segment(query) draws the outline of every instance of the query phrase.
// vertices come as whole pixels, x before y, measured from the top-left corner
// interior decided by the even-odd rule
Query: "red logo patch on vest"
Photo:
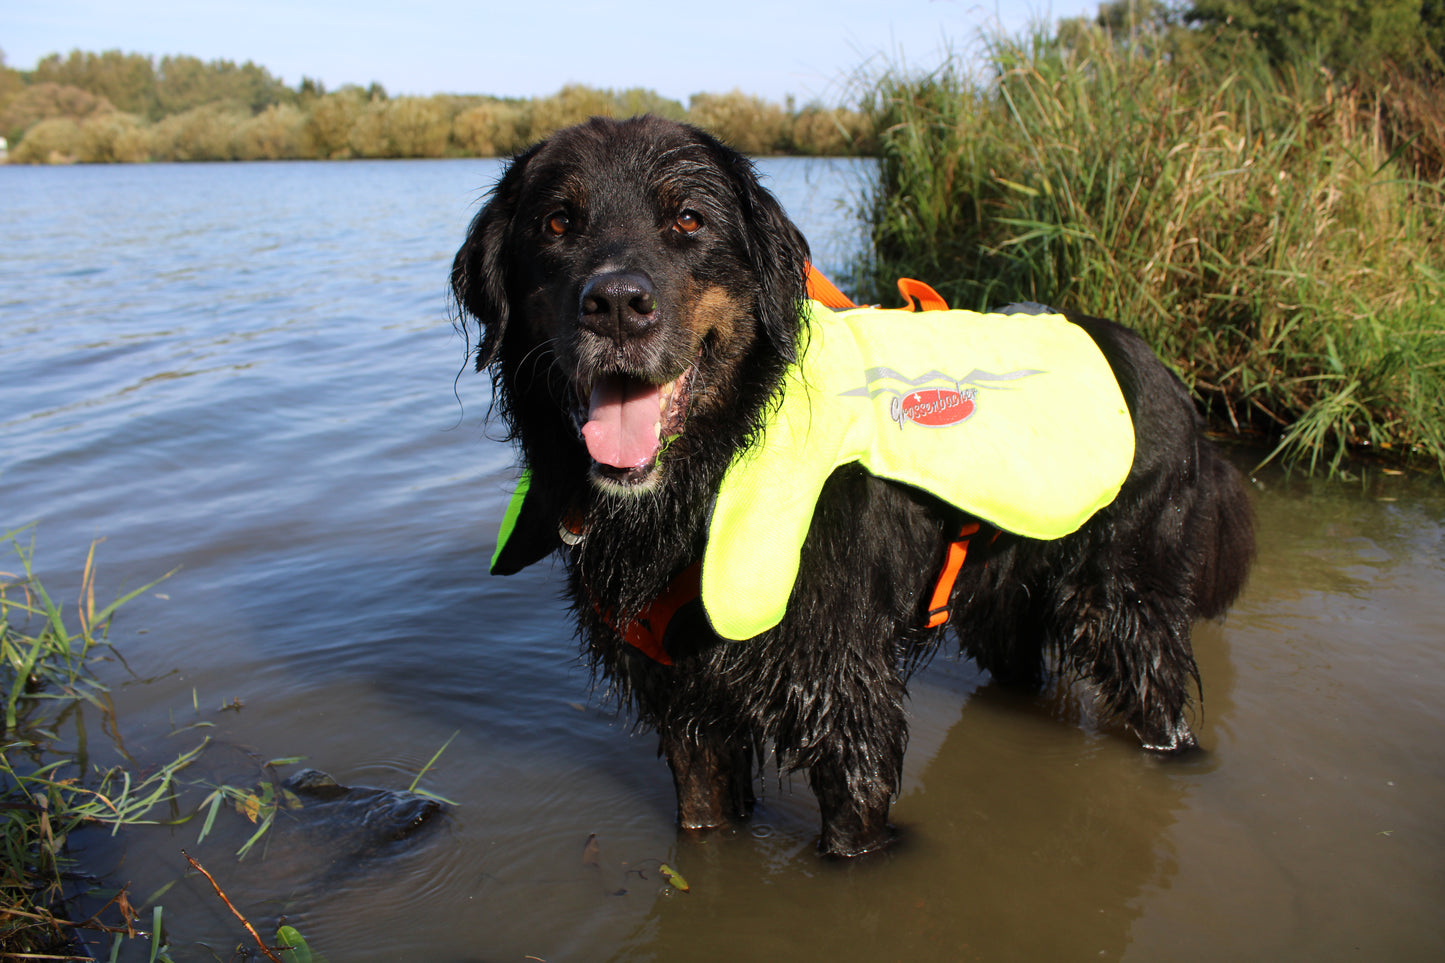
[[[945,427],[959,424],[973,415],[976,407],[977,389],[971,388],[961,391],[957,388],[930,387],[915,390],[901,396],[895,396],[892,405],[892,417],[901,427],[905,420],[925,427]]]
[[[908,423],[929,427],[950,427],[967,421],[977,410],[979,389],[1008,390],[1013,382],[1046,373],[1039,369],[1020,369],[1004,373],[996,373],[976,368],[962,378],[956,378],[938,370],[931,370],[915,378],[911,378],[892,368],[880,366],[866,369],[866,385],[841,392],[838,397],[863,397],[871,400],[885,394],[892,395],[890,410],[893,421],[901,428]]]

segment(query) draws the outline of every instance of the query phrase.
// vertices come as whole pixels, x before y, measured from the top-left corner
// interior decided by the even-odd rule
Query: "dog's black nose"
[[[612,272],[593,276],[582,289],[580,305],[580,321],[583,326],[602,336],[619,342],[645,334],[655,324],[657,304],[654,286],[646,275],[634,272]]]

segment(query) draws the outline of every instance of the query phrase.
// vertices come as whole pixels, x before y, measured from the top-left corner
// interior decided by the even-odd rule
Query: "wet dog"
[[[494,405],[519,450],[526,484],[509,511],[493,571],[511,572],[556,550],[565,558],[570,598],[589,659],[643,724],[657,731],[676,786],[680,825],[699,831],[749,813],[757,759],[769,751],[784,770],[805,769],[822,813],[821,851],[852,856],[884,846],[906,742],[905,681],[950,631],[966,654],[1004,684],[1037,687],[1056,674],[1090,684],[1103,711],[1153,750],[1174,754],[1197,746],[1187,716],[1198,674],[1190,643],[1191,622],[1223,613],[1241,587],[1254,547],[1247,499],[1237,473],[1204,439],[1188,392],[1136,335],[1109,321],[1073,316],[1055,321],[1095,345],[1126,407],[1132,446],[1111,499],[1068,534],[1044,538],[1018,534],[910,484],[885,479],[855,460],[829,470],[810,512],[775,624],[746,638],[720,632],[697,563],[707,554],[720,490],[739,459],[783,433],[773,421],[789,393],[811,389],[789,374],[820,335],[806,300],[807,244],[745,158],[698,129],[646,116],[623,121],[597,119],[557,133],[514,158],[471,225],[452,266],[452,289],[460,311],[478,324],[477,368],[491,374]],[[761,567],[783,548],[764,542],[730,547],[732,569],[746,573],[748,552]],[[963,565],[949,565],[962,533],[978,528]],[[962,435],[955,453],[960,465],[973,457]],[[942,595],[942,612],[930,612],[930,589]]]

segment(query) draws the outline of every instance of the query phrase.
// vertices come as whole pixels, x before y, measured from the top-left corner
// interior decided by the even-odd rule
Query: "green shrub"
[[[324,159],[339,159],[351,156],[350,137],[351,131],[367,102],[364,93],[357,88],[351,87],[324,95],[313,104],[307,116],[305,128],[308,156]]]
[[[167,117],[151,128],[152,155],[158,160],[171,161],[206,161],[235,160],[238,155],[234,139],[235,132],[249,119],[249,115],[235,106],[226,104],[210,104]]]
[[[10,154],[10,160],[15,163],[38,164],[53,164],[74,163],[80,160],[83,147],[83,138],[79,122],[70,118],[62,117],[43,120],[30,127],[24,138]]]
[[[288,105],[273,105],[262,112],[241,122],[232,138],[236,158],[245,160],[294,159],[307,156],[307,117],[299,108]]]
[[[519,104],[501,101],[496,101],[471,106],[458,113],[453,122],[452,139],[459,151],[470,156],[488,157],[507,156],[526,146],[526,134],[530,126],[525,109]]]
[[[692,96],[689,102],[688,119],[738,150],[753,155],[778,153],[791,139],[791,124],[781,106],[735,90],[726,94],[699,93]]]
[[[144,162],[150,158],[150,138],[148,129],[137,116],[128,113],[112,112],[89,118],[81,122],[81,161],[88,163],[125,163]]]
[[[452,120],[446,97],[424,98],[401,97],[391,100],[372,99],[355,115],[347,137],[347,144],[353,156],[378,158],[385,157],[440,157],[445,155],[451,134]]]
[[[869,139],[867,123],[861,113],[843,108],[832,108],[810,105],[797,113],[792,122],[790,142],[792,152],[815,156],[835,156],[856,154],[865,151]]]
[[[346,142],[350,156],[372,158],[389,156],[390,146],[386,135],[385,120],[386,102],[373,100],[362,107],[356,114],[348,131]]]
[[[387,102],[383,117],[384,133],[390,148],[389,156],[420,158],[445,156],[450,139],[452,120],[449,99],[443,96],[426,98],[410,97],[397,98]]]
[[[41,83],[26,88],[12,99],[0,115],[0,136],[5,136],[13,143],[19,143],[28,129],[43,120],[57,118],[79,120],[113,111],[114,107],[104,97],[95,95],[81,88],[51,83]]]
[[[593,116],[618,116],[620,112],[611,93],[576,84],[565,86],[554,95],[531,102],[528,114],[529,125],[525,137],[529,140],[539,140],[560,129],[583,121]]]

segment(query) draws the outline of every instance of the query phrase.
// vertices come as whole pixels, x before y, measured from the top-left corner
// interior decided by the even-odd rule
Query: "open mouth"
[[[608,374],[600,376],[591,388],[581,434],[591,457],[604,476],[625,484],[638,484],[649,478],[666,443],[681,432],[687,409],[695,363],[670,382],[658,385],[628,374]]]

